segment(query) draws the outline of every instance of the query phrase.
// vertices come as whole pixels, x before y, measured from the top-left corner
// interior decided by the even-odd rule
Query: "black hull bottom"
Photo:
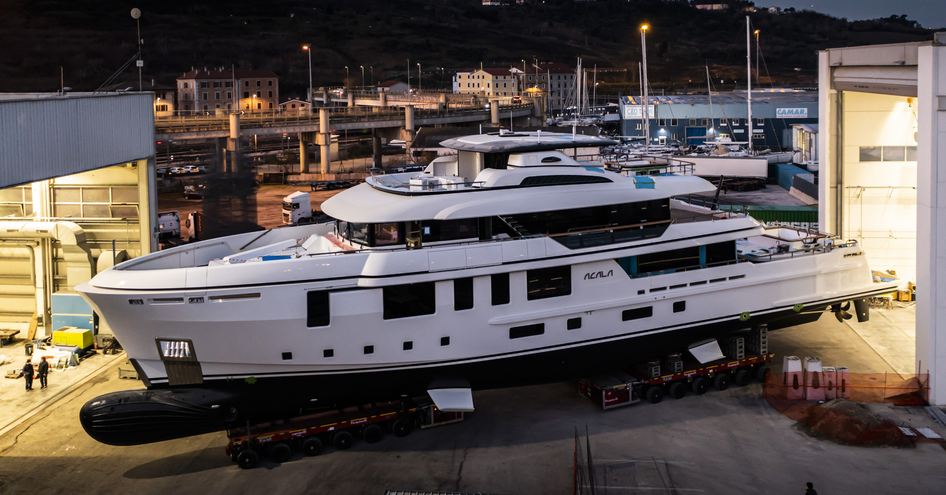
[[[448,383],[467,383],[474,389],[499,388],[560,381],[611,371],[642,361],[660,358],[670,353],[684,351],[688,344],[709,338],[719,338],[748,327],[765,324],[772,330],[815,321],[825,312],[821,309],[798,312],[790,310],[740,321],[736,319],[644,336],[630,335],[622,340],[481,362],[425,368],[328,375],[257,377],[252,379],[209,381],[194,387],[153,388],[147,391],[119,392],[97,398],[83,406],[80,416],[84,429],[94,438],[104,443],[119,445],[147,443],[224,429],[228,425],[241,425],[248,421],[279,419],[310,411],[353,404],[425,395],[430,386]]]

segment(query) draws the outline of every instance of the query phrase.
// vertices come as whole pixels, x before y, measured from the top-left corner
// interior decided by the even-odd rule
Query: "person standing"
[[[34,374],[34,368],[31,362],[31,359],[28,358],[25,365],[23,366],[22,370],[25,381],[26,391],[31,391]]]
[[[47,388],[47,378],[49,371],[49,367],[46,357],[42,357],[40,362],[38,366],[37,376],[39,377],[41,385],[41,389]]]
[[[805,495],[817,495],[817,491],[815,490],[812,482],[807,482],[806,484],[806,488]]]

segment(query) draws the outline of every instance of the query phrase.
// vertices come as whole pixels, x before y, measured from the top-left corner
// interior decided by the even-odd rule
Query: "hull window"
[[[539,324],[534,324],[515,327],[510,328],[509,333],[510,339],[514,339],[542,335],[544,332],[544,323],[537,323]]]
[[[454,280],[454,309],[457,311],[472,309],[474,306],[473,278],[463,278]]]
[[[501,305],[510,303],[509,282],[509,273],[491,274],[491,301],[492,305]]]
[[[330,316],[329,291],[309,291],[307,294],[307,327],[315,327],[328,326],[330,322]]]
[[[434,314],[436,306],[435,301],[435,285],[432,281],[423,283],[407,284],[385,287],[383,289],[383,319],[393,319]]]
[[[638,319],[648,318],[653,316],[653,308],[649,306],[647,307],[637,308],[625,310],[622,313],[622,320],[626,321]]]
[[[405,351],[409,351],[413,349],[413,341],[404,341],[402,345],[402,349]]]
[[[566,324],[567,330],[572,330],[581,329],[582,321],[580,317],[572,318],[567,320]]]
[[[450,344],[450,338],[449,336],[445,336],[440,338],[440,345],[443,346],[449,346]]]
[[[325,358],[329,358],[334,357],[334,350],[332,349],[324,349],[323,352],[323,357]]]
[[[527,271],[527,299],[532,300],[571,295],[571,266],[561,266],[555,267],[531,270]]]
[[[374,346],[372,345],[367,345],[363,347],[363,353],[367,355],[369,354],[373,354],[374,352]]]
[[[682,312],[686,310],[686,302],[684,301],[678,301],[673,303],[673,312],[676,313]]]

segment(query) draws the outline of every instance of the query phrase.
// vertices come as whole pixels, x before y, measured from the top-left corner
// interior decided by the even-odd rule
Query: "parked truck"
[[[178,211],[169,211],[165,212],[159,212],[157,217],[158,223],[158,237],[159,241],[169,241],[179,239],[181,234],[180,223],[180,217]]]
[[[297,191],[283,198],[282,209],[283,223],[289,225],[296,225],[313,222],[313,212],[311,207],[310,196],[308,192]]]

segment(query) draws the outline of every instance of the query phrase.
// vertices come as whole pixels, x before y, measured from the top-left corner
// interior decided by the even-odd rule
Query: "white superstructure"
[[[319,384],[344,385],[349,378],[375,377],[393,390],[402,383],[456,376],[477,385],[501,383],[522,359],[534,365],[541,356],[603,356],[610,350],[633,348],[638,337],[672,332],[744,326],[811,311],[890,289],[875,284],[858,245],[787,229],[767,229],[751,218],[686,203],[687,195],[715,190],[709,182],[692,175],[627,176],[577,162],[560,150],[605,146],[608,140],[563,134],[516,133],[472,136],[443,142],[458,155],[436,159],[424,172],[376,176],[326,201],[321,208],[337,222],[281,228],[202,241],[131,260],[101,273],[81,289],[111,326],[150,386],[231,384],[235,381],[312,378]]]

